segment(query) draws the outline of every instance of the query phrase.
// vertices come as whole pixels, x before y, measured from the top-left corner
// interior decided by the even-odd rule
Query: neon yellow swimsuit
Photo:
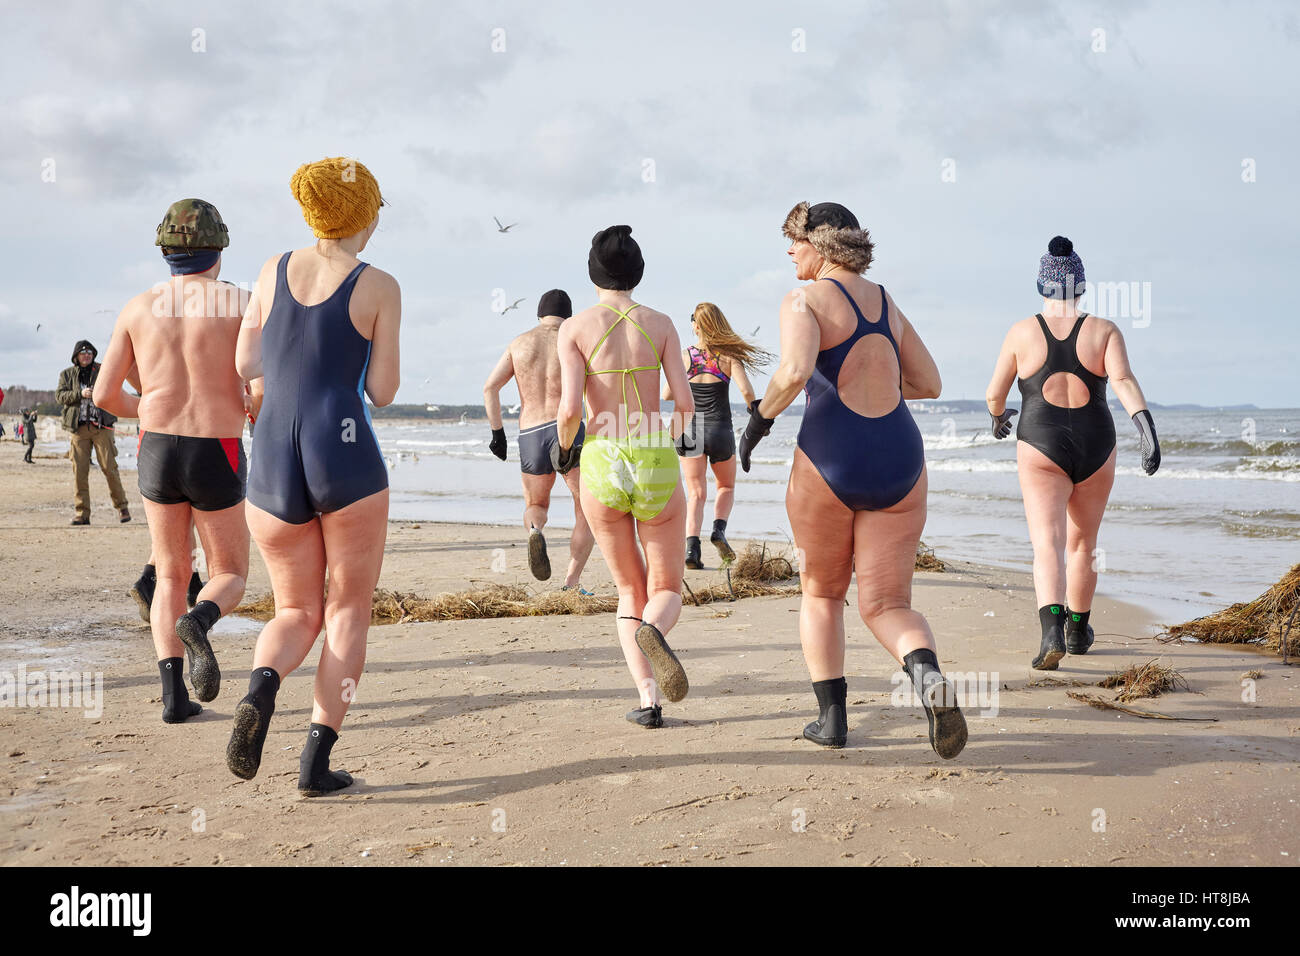
[[[667,504],[679,483],[678,457],[670,433],[663,429],[644,436],[632,436],[629,421],[626,385],[630,375],[641,416],[645,414],[634,373],[641,371],[659,371],[663,366],[650,336],[629,316],[636,304],[623,312],[605,303],[599,303],[619,316],[597,343],[586,363],[586,375],[622,374],[622,404],[627,438],[611,438],[588,434],[584,441],[579,467],[583,482],[597,499],[610,508],[630,514],[639,521],[647,521],[657,516]],[[657,358],[656,365],[622,369],[594,370],[591,361],[614,329],[625,319],[646,338]],[[588,422],[593,419],[588,403]]]

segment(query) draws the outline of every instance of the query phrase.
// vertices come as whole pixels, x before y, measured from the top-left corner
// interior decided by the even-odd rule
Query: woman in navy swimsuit
[[[378,581],[386,536],[389,495],[387,474],[362,393],[377,407],[390,404],[398,387],[400,291],[393,277],[357,259],[376,228],[381,199],[376,180],[360,163],[339,157],[305,165],[295,173],[290,186],[318,240],[311,246],[273,257],[263,267],[240,334],[235,363],[246,380],[265,379],[249,468],[248,523],[271,576],[276,612],[257,640],[248,694],[238,705],[226,759],[230,770],[246,780],[255,777],[280,682],[303,662],[324,626],[326,634],[316,674],[311,722],[300,760],[299,792],[312,797],[350,785],[350,775],[329,769],[329,754],[363,671],[373,592]]]
[[[918,542],[925,523],[927,486],[922,439],[904,400],[939,396],[941,381],[936,365],[915,330],[880,286],[862,277],[872,260],[872,240],[850,211],[837,203],[798,204],[787,217],[783,232],[793,242],[788,251],[800,280],[813,280],[787,294],[781,306],[781,362],[763,399],[754,407],[740,444],[741,467],[747,472],[753,447],[770,429],[773,419],[806,388],[807,405],[797,442],[785,503],[799,553],[802,587],[800,637],[819,707],[819,718],[804,729],[804,737],[823,746],[842,747],[847,739],[844,602],[856,568],[860,616],[883,647],[901,663],[928,717],[931,745],[942,758],[956,757],[965,745],[968,730],[951,685],[940,672],[934,637],[925,618],[911,607],[911,585]]]
[[[1016,411],[1005,408],[1010,385],[1018,379],[1022,399],[1017,435],[1018,472],[1034,555],[1033,573],[1041,633],[1040,648],[1030,666],[1054,671],[1066,653],[1085,655],[1095,639],[1089,619],[1098,578],[1094,558],[1101,521],[1115,477],[1116,433],[1106,394],[1108,380],[1138,430],[1144,471],[1153,475],[1161,459],[1154,425],[1141,390],[1131,371],[1122,334],[1113,322],[1078,311],[1077,300],[1085,291],[1085,268],[1069,239],[1057,236],[1039,262],[1038,291],[1043,297],[1043,312],[1015,323],[1005,338],[986,396],[995,439],[1009,436]]]

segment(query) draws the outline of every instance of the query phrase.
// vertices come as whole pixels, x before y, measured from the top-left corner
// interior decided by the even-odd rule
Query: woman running
[[[1047,255],[1041,257],[1037,286],[1043,298],[1043,311],[1012,326],[1005,339],[986,396],[995,439],[1006,438],[1017,411],[1005,409],[1011,383],[1018,379],[1022,400],[1017,436],[1018,473],[1034,556],[1033,574],[1041,631],[1040,649],[1030,666],[1053,671],[1066,653],[1085,655],[1095,639],[1089,618],[1097,582],[1094,560],[1099,528],[1115,476],[1116,434],[1105,391],[1108,379],[1138,430],[1144,472],[1151,476],[1159,466],[1160,450],[1152,418],[1129,364],[1123,335],[1113,322],[1077,311],[1077,298],[1085,292],[1085,267],[1068,239],[1057,236],[1050,241]]]
[[[680,341],[669,317],[633,301],[630,294],[642,278],[645,261],[628,225],[617,225],[595,234],[589,256],[589,271],[599,302],[562,323],[557,339],[563,387],[557,417],[558,441],[551,447],[554,469],[564,475],[580,461],[581,506],[620,593],[616,626],[625,659],[640,695],[640,706],[625,717],[646,729],[663,726],[660,693],[673,703],[687,696],[687,675],[666,640],[681,610],[685,505],[674,442],[695,410],[684,368],[675,358],[664,365],[663,357],[679,354]],[[667,428],[661,419],[658,401],[661,369],[673,394],[682,397]],[[584,401],[588,409],[585,440],[574,449]]]
[[[740,443],[740,464],[747,473],[753,448],[770,430],[773,420],[806,387],[807,405],[798,436],[785,503],[800,558],[801,586],[800,637],[819,707],[819,718],[804,729],[804,737],[822,746],[842,747],[847,741],[844,603],[855,569],[860,615],[877,640],[903,667],[927,714],[931,746],[942,758],[955,758],[965,746],[968,731],[953,688],[940,671],[934,636],[925,618],[911,607],[911,585],[917,548],[926,519],[927,483],[922,438],[904,400],[939,396],[940,373],[918,334],[882,287],[862,277],[872,261],[873,243],[850,210],[836,203],[799,204],[788,214],[783,230],[798,279],[813,281],[786,294],[781,307],[781,356],[765,397],[753,409]]]
[[[270,572],[276,613],[258,637],[247,697],[238,705],[226,756],[229,769],[244,780],[255,777],[280,682],[303,662],[324,626],[326,635],[316,672],[309,737],[300,757],[299,793],[313,797],[351,785],[348,773],[329,770],[329,756],[363,670],[373,593],[379,577],[386,535],[389,498],[387,472],[361,391],[379,408],[392,402],[399,383],[400,289],[393,277],[357,259],[375,230],[382,200],[376,180],[360,162],[338,157],[300,166],[289,185],[317,239],[314,245],[271,258],[262,269],[240,333],[236,361],[241,375],[250,380],[264,377],[264,394],[254,434],[248,492],[248,525]]]
[[[724,534],[734,502],[736,465],[735,442],[729,392],[733,379],[748,407],[756,398],[745,371],[768,359],[766,352],[738,337],[717,305],[706,302],[697,305],[690,318],[697,342],[682,352],[696,412],[677,445],[687,496],[685,567],[702,569],[700,536],[706,497],[706,460],[712,467],[717,487],[711,540],[724,563],[736,557]],[[672,400],[671,390],[665,382],[662,399]]]

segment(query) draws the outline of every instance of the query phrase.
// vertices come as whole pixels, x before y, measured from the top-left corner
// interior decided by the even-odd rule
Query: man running
[[[172,278],[131,299],[121,312],[94,389],[94,403],[118,415],[139,418],[138,478],[156,561],[156,584],[149,616],[163,685],[163,721],[176,724],[200,713],[201,707],[189,699],[182,677],[181,647],[189,656],[191,681],[200,701],[211,701],[220,689],[220,672],[207,635],[220,616],[236,608],[244,592],[249,562],[249,534],[244,513],[247,467],[242,441],[245,384],[235,369],[234,357],[239,328],[250,294],[218,279],[222,249],[228,245],[228,230],[216,208],[200,199],[185,199],[172,204],[158,228],[156,241],[171,270]],[[190,521],[199,533],[210,576],[191,612],[186,613],[186,587],[192,576]],[[138,372],[140,396],[130,394],[121,387],[134,367]]]
[[[573,314],[570,298],[562,289],[545,292],[538,304],[538,326],[514,338],[484,385],[485,406],[492,431],[490,450],[504,462],[507,457],[507,443],[501,415],[500,391],[514,376],[519,394],[519,454],[525,500],[524,523],[529,534],[528,546],[530,570],[539,581],[551,578],[551,568],[542,531],[546,524],[555,474],[551,461],[551,448],[556,440],[556,417],[561,391],[561,377],[557,346],[558,332],[562,322]],[[564,476],[574,503],[574,528],[570,538],[570,559],[563,589],[577,588],[595,540],[582,511],[577,471]],[[584,430],[580,423],[575,445],[581,445]]]

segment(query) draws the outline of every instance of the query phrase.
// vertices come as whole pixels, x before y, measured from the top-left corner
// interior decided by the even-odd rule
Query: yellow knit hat
[[[361,162],[345,157],[333,157],[300,166],[290,180],[291,191],[301,207],[305,220],[318,238],[344,238],[361,232],[374,220],[383,201],[377,182],[368,169]]]

